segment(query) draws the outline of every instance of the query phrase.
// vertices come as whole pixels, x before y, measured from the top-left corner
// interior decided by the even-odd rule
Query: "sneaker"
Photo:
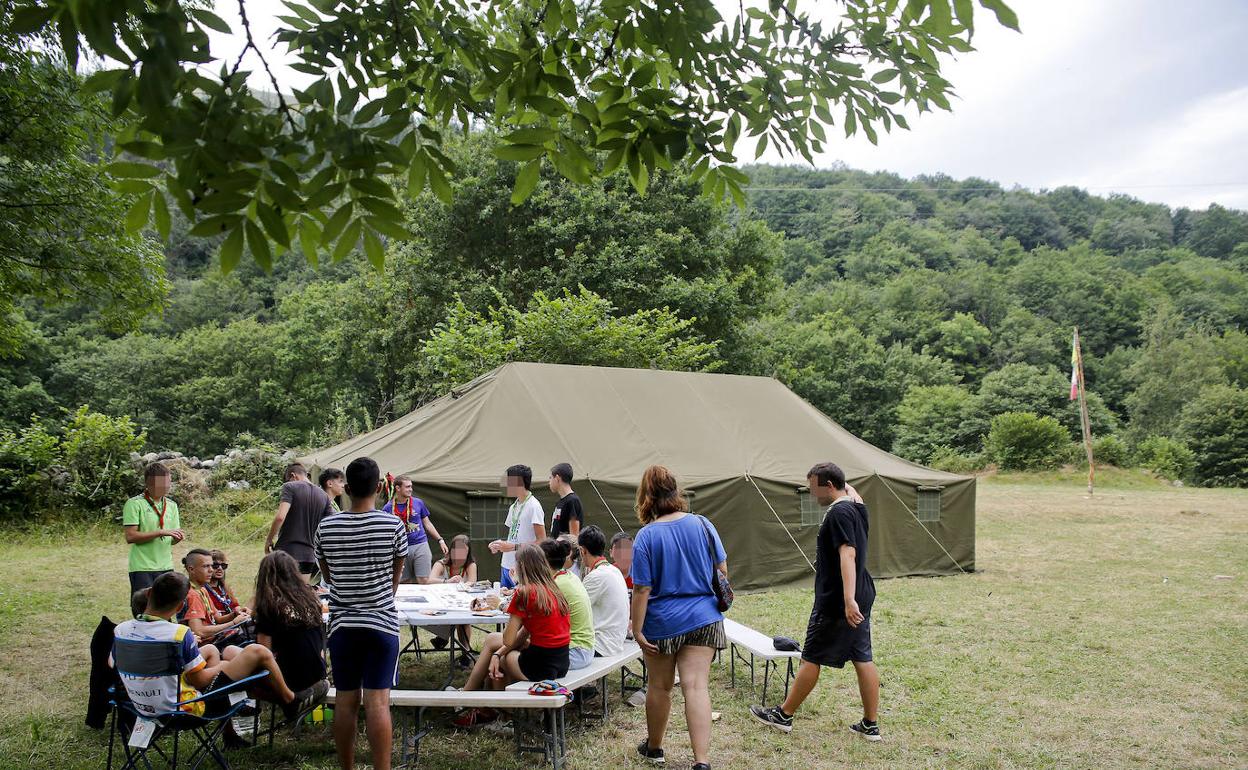
[[[295,693],[295,699],[281,707],[288,722],[293,722],[303,713],[311,709],[324,699],[329,689],[329,682],[323,679],[311,686]]]
[[[648,746],[648,738],[643,738],[637,747],[637,752],[641,758],[653,765],[664,765],[665,761],[664,750],[661,748],[653,749]]]
[[[761,705],[754,705],[750,707],[750,714],[758,721],[789,734],[792,730],[793,716],[785,714],[779,706],[769,708]]]
[[[599,695],[599,691],[597,687],[593,685],[586,685],[579,689],[578,695],[582,700],[584,702],[593,699]]]
[[[469,670],[473,668],[475,664],[475,660],[470,656],[465,653],[460,655],[459,655],[456,661],[456,668],[459,670]]]
[[[431,641],[431,645],[436,649],[441,650],[446,648],[448,644],[448,640],[442,637],[434,636]]]
[[[694,763],[691,768],[691,770],[711,770],[711,765],[708,763]]]
[[[461,714],[452,721],[452,726],[461,729],[468,729],[480,727],[495,721],[498,719],[498,712],[493,709],[472,708]]]
[[[881,740],[881,735],[877,722],[868,722],[864,719],[850,726],[850,730],[856,733],[866,740],[876,742]]]

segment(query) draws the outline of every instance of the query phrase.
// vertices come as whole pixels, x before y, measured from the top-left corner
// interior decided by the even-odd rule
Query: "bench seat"
[[[492,690],[470,691],[447,690],[435,691],[394,689],[390,691],[390,706],[400,708],[446,708],[471,707],[513,709],[556,709],[566,705],[568,699],[561,695],[542,696],[530,695],[526,690],[518,692],[509,690],[499,691]],[[330,704],[334,704],[336,692],[331,687],[325,701]]]
[[[606,657],[594,657],[586,667],[571,671],[566,675],[555,680],[568,689],[574,691],[584,686],[600,680],[640,658],[642,654],[638,645],[631,641],[626,643],[624,651],[618,655]],[[514,683],[507,688],[506,692],[525,691],[531,686],[531,682],[522,681]]]

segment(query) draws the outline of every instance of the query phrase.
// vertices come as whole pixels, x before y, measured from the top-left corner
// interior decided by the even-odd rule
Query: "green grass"
[[[713,705],[724,714],[712,733],[716,768],[856,767],[1005,768],[1094,767],[1243,768],[1248,761],[1248,491],[1179,488],[1106,474],[1106,484],[1088,499],[1076,473],[989,479],[979,490],[978,573],[966,576],[881,581],[873,622],[876,654],[883,681],[882,744],[856,741],[844,727],[859,716],[852,673],[828,670],[789,736],[763,730],[748,719],[749,688],[728,689],[726,668],[713,670]],[[83,728],[88,638],[100,615],[122,616],[126,599],[125,548],[112,528],[50,525],[7,537],[0,547],[0,767],[101,767],[106,736]],[[570,722],[570,768],[623,767],[645,726],[642,712],[615,703],[608,724]],[[266,515],[239,502],[228,521],[217,510],[210,526],[188,510],[189,545],[220,545],[229,550],[240,589],[255,572]],[[535,758],[517,759],[506,736],[438,731],[421,746],[423,768],[530,768]],[[810,596],[800,588],[739,596],[731,616],[761,630],[801,638]],[[329,730],[313,727],[297,742],[286,737],[273,749],[233,753],[236,768],[334,768]],[[678,697],[666,748],[674,768],[691,761]],[[441,666],[405,666],[404,686],[434,684]]]

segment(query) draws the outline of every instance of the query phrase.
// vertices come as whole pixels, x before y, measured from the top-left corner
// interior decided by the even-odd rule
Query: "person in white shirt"
[[[581,552],[582,582],[591,602],[595,641],[594,650],[596,655],[606,657],[620,654],[623,650],[630,619],[630,605],[628,591],[622,573],[606,559],[607,540],[604,532],[594,524],[579,531],[578,542]]]
[[[494,540],[489,545],[490,552],[502,554],[502,572],[500,582],[503,587],[511,588],[515,587],[515,552],[520,544],[540,541],[547,536],[543,508],[531,491],[532,469],[525,465],[513,465],[506,470],[506,492],[514,500],[509,509],[505,524],[508,529],[507,539]]]

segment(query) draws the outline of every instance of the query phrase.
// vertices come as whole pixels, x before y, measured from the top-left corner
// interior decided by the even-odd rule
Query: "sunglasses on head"
[[[225,570],[228,569],[229,564],[227,563],[213,562],[211,565],[214,570],[217,569]]]

